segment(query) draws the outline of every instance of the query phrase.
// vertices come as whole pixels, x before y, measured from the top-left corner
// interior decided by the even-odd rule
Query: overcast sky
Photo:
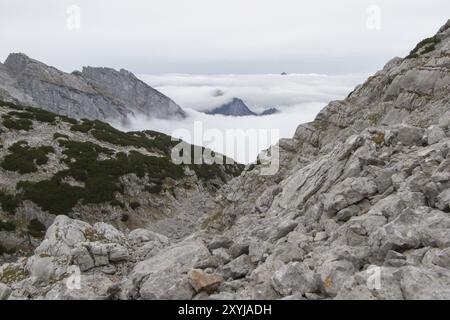
[[[30,56],[66,71],[78,69],[85,65],[125,68],[139,74],[170,73],[273,73],[286,72],[308,73],[312,72],[332,74],[339,73],[372,72],[378,69],[390,58],[397,55],[404,56],[420,40],[435,33],[440,26],[450,17],[450,1],[446,0],[339,0],[314,0],[309,1],[291,0],[129,0],[125,1],[105,0],[69,0],[0,0],[0,60],[4,61],[9,52],[24,52]],[[67,12],[69,5],[77,5],[80,9],[80,29],[76,23],[76,11]]]

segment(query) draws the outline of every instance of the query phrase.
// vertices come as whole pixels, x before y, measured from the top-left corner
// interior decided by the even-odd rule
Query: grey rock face
[[[251,268],[251,263],[250,259],[248,255],[244,254],[235,259],[224,266],[223,269],[224,278],[231,278],[236,279],[240,278],[245,277]]]
[[[185,117],[183,110],[170,99],[138,79],[131,73],[125,70],[116,71],[112,69],[85,67],[82,72],[76,72],[68,74],[30,58],[23,54],[15,53],[9,55],[5,62],[0,68],[0,88],[8,92],[10,96],[22,102],[38,106],[46,110],[76,118],[83,118],[114,121],[125,121],[130,116],[143,116],[159,118]]]
[[[9,287],[2,283],[0,283],[0,300],[7,300],[11,293],[11,289]]]
[[[317,289],[316,279],[314,277],[314,272],[304,265],[298,262],[288,263],[290,264],[285,265],[273,274],[272,279],[272,285],[277,292],[284,296],[288,296],[295,293],[295,294],[304,295],[304,294],[316,291]]]
[[[183,243],[175,246],[168,249],[162,253],[142,262],[138,263],[131,272],[130,277],[139,289],[139,294],[142,299],[191,299],[194,295],[194,290],[189,283],[187,274],[199,262],[208,258],[211,255],[205,245],[201,241]]]

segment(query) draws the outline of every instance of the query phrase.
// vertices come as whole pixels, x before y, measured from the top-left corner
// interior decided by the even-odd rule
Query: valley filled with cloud
[[[259,152],[276,143],[278,139],[292,137],[299,124],[312,121],[317,114],[329,101],[344,98],[355,86],[363,81],[367,75],[363,74],[338,75],[298,74],[207,75],[169,74],[162,75],[140,75],[139,78],[172,99],[186,111],[187,118],[180,120],[173,120],[149,119],[145,117],[130,117],[127,127],[119,124],[115,126],[125,130],[151,130],[160,131],[199,145],[206,145],[243,163],[254,162]],[[227,130],[252,130],[258,132],[258,143],[254,143],[238,146],[234,153],[227,152],[227,141],[214,142],[210,145],[198,132],[200,125],[203,132],[213,129],[222,132],[225,137]],[[218,115],[208,115],[203,113],[230,101],[234,97],[242,99],[251,110],[258,113],[273,107],[277,108],[280,112],[269,116],[257,116],[233,117]],[[278,134],[270,134],[274,129]],[[267,138],[263,138],[265,132],[267,132]]]

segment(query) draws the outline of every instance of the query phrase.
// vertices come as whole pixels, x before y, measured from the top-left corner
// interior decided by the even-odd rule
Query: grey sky
[[[256,73],[303,72],[332,73],[371,72],[381,67],[387,60],[396,55],[406,55],[418,41],[433,34],[449,18],[450,0],[371,0],[310,1],[290,0],[149,0],[144,1],[132,0],[125,1],[107,0],[41,0],[37,1],[21,0],[0,0],[0,61],[4,60],[9,52],[22,52],[66,71],[77,69],[84,65],[122,67],[137,73]],[[74,4],[81,8],[81,30],[71,30],[67,28],[67,7]],[[367,28],[366,23],[369,16],[367,9],[371,4],[380,7],[381,30]]]

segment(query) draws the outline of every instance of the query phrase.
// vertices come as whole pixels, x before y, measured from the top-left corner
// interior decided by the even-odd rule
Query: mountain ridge
[[[52,112],[79,118],[122,121],[126,121],[127,117],[143,115],[148,117],[165,118],[175,117],[182,118],[186,116],[183,110],[170,99],[141,81],[130,72],[123,69],[119,71],[109,68],[100,68],[86,67],[80,72],[65,73],[21,53],[14,53],[9,55],[4,64],[0,65],[0,88],[7,92],[6,97],[14,101],[38,106]]]

